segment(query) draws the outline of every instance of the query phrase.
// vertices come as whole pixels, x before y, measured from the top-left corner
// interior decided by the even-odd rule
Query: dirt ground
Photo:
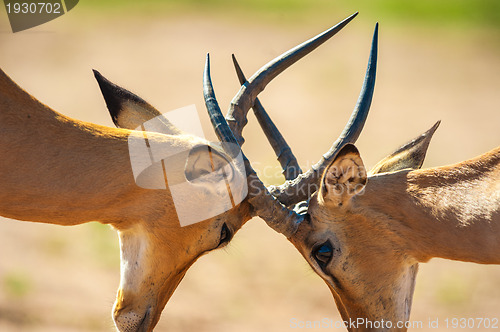
[[[95,16],[75,11],[41,27],[13,35],[2,15],[0,22],[0,66],[23,88],[56,110],[77,119],[113,126],[90,69],[95,68],[111,80],[135,92],[164,112],[195,103],[208,137],[213,137],[203,106],[201,80],[205,54],[210,51],[213,81],[220,102],[226,106],[239,87],[229,57],[234,52],[248,76],[269,60],[342,19],[347,13],[334,13],[331,20],[304,24],[249,23],[245,19],[240,21],[195,15],[152,19]],[[370,116],[357,145],[367,165],[372,165],[397,147],[426,130],[438,120],[443,120],[430,146],[425,168],[448,164],[474,157],[499,145],[500,139],[500,43],[489,31],[474,30],[464,33],[415,26],[410,28],[385,27],[381,17],[379,65],[376,89]],[[291,319],[310,321],[326,318],[338,320],[339,314],[326,286],[284,237],[273,233],[260,219],[248,221],[227,249],[204,256],[191,269],[166,307],[156,331],[289,331]],[[68,228],[2,219],[0,223],[0,331],[112,331],[111,308],[119,281],[119,256],[117,236],[110,228],[96,223]],[[261,96],[261,100],[287,139],[304,168],[316,162],[340,133],[355,103],[363,79],[374,22],[366,21],[360,16],[335,38],[276,79]],[[436,259],[421,265],[411,319],[417,321],[440,320],[439,330],[445,330],[444,318],[500,318],[500,267],[461,263]],[[247,143],[243,148],[258,170],[278,164],[252,116],[245,132]],[[280,181],[278,177],[266,177],[268,184]]]

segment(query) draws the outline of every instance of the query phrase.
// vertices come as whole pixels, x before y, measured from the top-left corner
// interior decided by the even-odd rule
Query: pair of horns
[[[253,208],[254,214],[260,216],[274,229],[288,237],[294,234],[303,217],[287,207],[308,199],[317,190],[319,181],[324,170],[331,162],[341,147],[348,143],[354,143],[360,135],[368,114],[374,90],[376,73],[378,29],[378,23],[375,28],[370,55],[363,85],[358,101],[346,126],[341,134],[329,150],[310,170],[302,174],[296,159],[287,143],[267,114],[257,97],[270,81],[290,66],[325,42],[338,32],[354,18],[357,12],[336,25],[320,34],[275,58],[255,73],[250,79],[246,80],[233,55],[233,59],[241,85],[240,89],[232,101],[225,119],[222,114],[215,95],[211,80],[209,58],[208,54],[206,60],[203,89],[207,110],[216,133],[227,153],[233,156],[241,151],[234,147],[240,147],[244,142],[242,131],[247,122],[247,113],[252,106],[255,113],[283,168],[287,180],[283,185],[266,188],[253,169],[249,161],[244,157],[249,186],[249,201]]]
[[[231,102],[227,115],[223,116],[217,101],[211,80],[209,56],[207,55],[203,81],[203,91],[206,105],[212,124],[225,152],[233,158],[242,154],[246,169],[248,185],[248,200],[252,207],[253,214],[265,220],[271,228],[289,237],[295,233],[304,216],[294,211],[304,211],[303,206],[299,209],[293,209],[294,204],[305,201],[317,190],[324,169],[329,165],[341,147],[348,143],[354,143],[361,132],[369,111],[374,90],[376,71],[377,53],[378,23],[375,28],[366,74],[359,98],[349,121],[340,136],[334,143],[328,152],[309,170],[303,174],[296,159],[286,141],[272,121],[257,97],[271,80],[300,59],[311,52],[332,37],[358,15],[355,13],[331,28],[284,53],[268,63],[247,80],[233,55],[233,60],[241,85],[240,89]],[[241,146],[244,142],[242,131],[247,122],[247,113],[252,108],[263,130],[277,155],[287,181],[279,186],[266,187],[260,179],[241,150]],[[120,127],[135,129],[143,122],[161,115],[156,109],[134,94],[113,84],[94,71],[115,124]],[[165,118],[161,132],[167,132],[174,135],[180,132]],[[139,117],[122,117],[120,112],[126,112],[128,107],[133,114],[141,113]],[[138,107],[141,111],[135,112]]]

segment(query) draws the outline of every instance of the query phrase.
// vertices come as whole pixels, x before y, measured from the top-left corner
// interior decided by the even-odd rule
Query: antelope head
[[[129,131],[129,142],[137,136],[139,142],[147,136],[150,146],[159,141],[159,146],[169,144],[163,137],[167,137],[187,153],[171,156],[169,160],[156,163],[139,179],[147,184],[162,183],[162,190],[141,189],[143,197],[138,205],[155,203],[155,209],[150,209],[149,213],[130,222],[113,225],[117,229],[120,241],[121,259],[121,280],[113,311],[113,318],[119,331],[151,331],[159,320],[161,312],[189,268],[199,257],[213,250],[226,246],[234,235],[251,217],[250,208],[247,202],[240,199],[235,203],[236,197],[245,193],[234,179],[241,178],[245,179],[245,175],[240,168],[231,163],[231,159],[220,146],[195,136],[182,132],[152,106],[141,98],[109,81],[98,72],[94,72],[114,123],[120,128],[146,130],[143,124],[154,118],[147,132]],[[173,204],[172,185],[186,180],[192,187],[186,188],[185,192],[177,190],[178,199],[191,203],[191,212],[206,215],[216,215],[203,221],[181,227],[179,210]],[[229,191],[232,205],[225,206],[226,212],[220,213],[210,211],[212,202],[229,198],[221,196],[220,187],[221,180],[225,191]],[[176,164],[182,168],[177,171],[176,178],[165,174],[167,164]],[[176,161],[175,157],[183,160]],[[155,130],[161,134],[150,131]]]
[[[317,274],[326,282],[332,294],[348,331],[393,330],[404,330],[404,323],[409,320],[410,311],[418,266],[418,261],[403,250],[404,246],[398,233],[399,229],[373,213],[367,213],[365,205],[359,203],[359,197],[363,196],[376,175],[373,171],[367,172],[355,146],[347,143],[337,154],[322,176],[319,190],[311,196],[306,213],[306,221],[301,224],[297,232],[290,239]],[[425,151],[436,126],[395,153],[383,165],[379,163],[377,167],[383,167],[388,171],[396,171],[400,168],[419,168],[425,155]],[[391,184],[387,182],[386,191],[392,190]],[[388,202],[385,204],[393,204],[398,202]],[[397,328],[395,324],[403,324]]]
[[[285,234],[316,272],[324,279],[331,291],[344,321],[369,320],[379,323],[382,319],[395,322],[408,320],[417,269],[417,260],[402,252],[397,242],[400,237],[391,236],[396,230],[378,220],[375,213],[369,218],[364,213],[363,207],[356,204],[358,197],[362,197],[366,185],[374,181],[378,173],[391,174],[399,170],[421,168],[431,138],[439,123],[423,134],[400,148],[377,164],[370,172],[366,172],[357,149],[352,145],[360,134],[368,113],[374,89],[376,72],[378,24],[374,33],[371,50],[364,82],[357,104],[346,127],[327,153],[310,170],[303,174],[291,150],[277,129],[272,123],[258,99],[252,99],[244,105],[240,103],[230,109],[225,121],[217,111],[220,120],[214,123],[215,129],[228,128],[242,141],[241,134],[249,108],[253,107],[254,112],[275,151],[282,166],[286,180],[284,184],[267,188],[272,197],[284,205],[290,213],[298,213],[294,220],[284,222],[290,229]],[[301,51],[303,44],[277,58],[247,81],[234,57],[235,67],[242,86],[240,92],[261,84],[267,76],[277,75],[276,68],[291,55]],[[263,218],[274,228],[272,218],[262,212]],[[346,324],[350,331],[370,330],[370,328],[354,328]],[[254,209],[265,205],[256,203],[250,199],[250,203]],[[386,190],[391,190],[391,183],[386,183]]]
[[[242,86],[231,103],[228,117],[230,125],[224,120],[217,102],[211,83],[208,54],[204,75],[204,94],[206,106],[220,142],[212,143],[185,133],[167,120],[152,106],[141,98],[109,81],[96,71],[94,73],[102,92],[112,119],[117,127],[131,130],[139,128],[148,132],[133,131],[128,134],[140,137],[145,134],[151,140],[170,140],[200,148],[191,153],[185,165],[184,177],[196,179],[200,174],[208,174],[227,166],[229,161],[240,155],[244,163],[244,177],[248,185],[248,196],[242,203],[224,213],[202,222],[181,228],[171,205],[143,218],[139,221],[115,226],[119,233],[121,248],[121,282],[114,308],[114,320],[120,331],[150,331],[155,325],[164,306],[191,264],[202,254],[225,245],[242,225],[253,216],[260,216],[275,230],[288,236],[295,233],[303,217],[288,208],[270,194],[240,149],[244,141],[241,134],[246,115],[256,97],[273,78],[334,35],[357,15],[354,15],[269,63],[256,73],[251,84]],[[154,118],[162,119],[155,126],[147,128],[140,125]],[[210,184],[204,187],[208,197],[217,195],[213,191],[214,186]],[[226,175],[238,176],[242,169],[229,169]],[[151,199],[158,194],[153,191],[143,191]],[[197,200],[201,202],[207,197],[200,196]],[[275,130],[271,129],[272,134],[280,134]],[[163,200],[157,199],[160,207]],[[275,127],[269,119],[268,125]]]

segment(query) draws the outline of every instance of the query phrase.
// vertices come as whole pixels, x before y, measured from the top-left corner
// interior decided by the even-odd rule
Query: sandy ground
[[[152,19],[93,16],[75,9],[71,14],[28,32],[12,34],[2,15],[0,29],[0,66],[24,88],[45,103],[68,116],[105,125],[112,125],[90,69],[95,68],[115,82],[137,93],[164,112],[194,103],[201,116],[208,137],[213,137],[203,107],[201,80],[205,54],[211,52],[213,78],[218,98],[226,106],[238,88],[229,55],[234,52],[248,75],[273,57],[340,20],[346,13],[335,13],[330,21],[291,25],[268,23],[255,24],[195,15]],[[496,147],[500,141],[500,44],[486,31],[459,33],[415,27],[404,29],[385,27],[381,17],[379,68],[373,107],[358,145],[367,166],[372,165],[393,149],[429,128],[437,120],[443,120],[429,150],[425,167],[442,165],[468,159]],[[249,221],[236,236],[229,248],[203,257],[193,266],[165,309],[156,331],[289,331],[292,318],[300,320],[340,319],[327,287],[286,240],[268,229],[260,219]],[[106,226],[92,224],[69,228],[21,222],[2,219],[0,223],[0,331],[112,331],[111,309],[119,279],[119,254],[116,234]],[[360,17],[336,38],[275,80],[262,95],[261,100],[290,143],[301,163],[307,166],[318,160],[342,129],[356,100],[363,78],[374,23]],[[429,319],[440,319],[442,331],[445,317],[500,318],[500,267],[435,260],[421,265],[411,319],[427,323]],[[247,141],[244,150],[259,170],[276,165],[275,158],[252,117],[245,133]],[[279,178],[267,178],[267,182],[278,182]]]

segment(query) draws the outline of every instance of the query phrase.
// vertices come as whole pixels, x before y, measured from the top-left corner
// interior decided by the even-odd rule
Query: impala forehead
[[[343,216],[339,213],[334,211],[333,213],[327,207],[323,206],[318,206],[317,208],[309,211],[310,215],[310,220],[307,232],[307,242],[313,242],[322,241],[320,239],[333,238],[337,241],[344,236],[342,234],[346,225]]]

